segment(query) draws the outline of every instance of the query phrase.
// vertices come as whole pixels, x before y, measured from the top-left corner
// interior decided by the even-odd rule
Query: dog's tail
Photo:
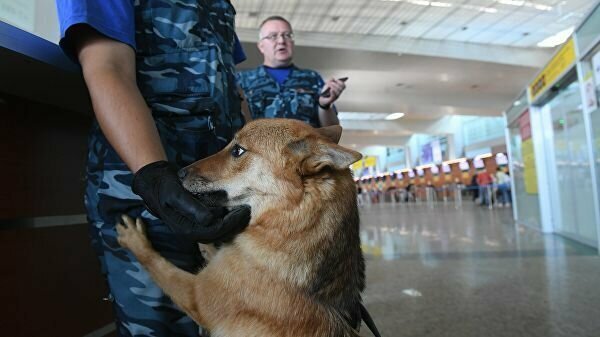
[[[374,322],[369,313],[362,303],[360,303],[360,307],[361,317],[369,329],[373,334],[376,337],[381,337],[381,336]]]

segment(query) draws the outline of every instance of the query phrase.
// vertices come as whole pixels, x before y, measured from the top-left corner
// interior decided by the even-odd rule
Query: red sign
[[[522,141],[524,141],[531,138],[531,131],[530,114],[528,108],[526,111],[522,113],[520,117],[518,119],[521,138]]]

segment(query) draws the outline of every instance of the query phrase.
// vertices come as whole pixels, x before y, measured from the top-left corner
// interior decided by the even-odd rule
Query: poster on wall
[[[597,52],[592,58],[593,73],[596,81],[595,80],[597,88],[598,87],[600,87],[600,52]]]
[[[421,152],[420,163],[423,164],[428,164],[433,162],[433,152],[432,145],[431,143],[427,143],[421,147]]]
[[[594,111],[598,106],[596,91],[596,87],[594,83],[594,78],[592,72],[588,72],[584,77],[583,85],[584,107],[584,111],[590,113]]]
[[[537,177],[533,144],[533,140],[531,136],[530,114],[528,109],[518,118],[521,138],[521,150],[523,161],[524,169],[523,173],[524,177],[525,191],[529,194],[537,194],[538,192]],[[549,110],[542,113],[549,113]]]
[[[442,151],[439,140],[435,140],[431,142],[432,158],[433,163],[438,163],[442,162],[443,158],[442,155]]]

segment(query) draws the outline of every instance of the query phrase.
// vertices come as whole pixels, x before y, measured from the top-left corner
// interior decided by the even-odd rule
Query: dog
[[[227,208],[248,204],[251,208],[251,219],[247,228],[217,250],[206,267],[195,275],[177,268],[154,251],[145,234],[145,226],[140,219],[134,220],[126,216],[117,227],[119,244],[131,251],[156,282],[175,303],[200,325],[208,329],[213,337],[357,337],[361,318],[361,294],[365,286],[365,264],[360,245],[358,212],[355,185],[349,166],[361,158],[361,153],[337,145],[342,131],[340,126],[314,128],[300,121],[288,119],[259,119],[247,124],[222,151],[182,169],[180,174],[184,188],[199,196],[213,193],[222,196],[218,202]]]

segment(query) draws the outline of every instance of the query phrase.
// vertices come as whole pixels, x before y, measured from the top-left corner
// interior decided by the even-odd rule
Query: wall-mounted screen
[[[422,177],[424,174],[424,170],[421,168],[417,168],[416,171],[417,171],[417,175],[420,177]]]
[[[445,163],[442,164],[442,169],[444,173],[449,173],[451,172],[451,168],[449,164]]]
[[[409,178],[414,178],[415,176],[415,174],[413,170],[409,170],[408,173]]]
[[[459,163],[459,167],[461,171],[468,171],[470,167],[469,168],[469,163],[466,161],[462,161],[460,162]]]
[[[497,165],[501,166],[504,165],[508,165],[508,160],[507,156],[503,153],[498,153],[496,156],[496,161]]]
[[[483,160],[479,158],[475,158],[473,161],[474,168],[478,169],[483,168],[485,167]]]
[[[431,167],[431,173],[435,175],[439,174],[439,169],[437,165],[435,165]]]

